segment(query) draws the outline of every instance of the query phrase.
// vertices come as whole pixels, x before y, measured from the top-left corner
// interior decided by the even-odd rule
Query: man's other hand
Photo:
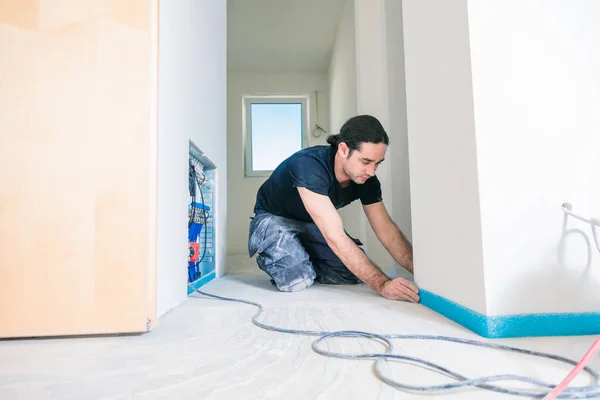
[[[419,292],[417,287],[409,281],[402,278],[398,277],[391,280],[386,281],[382,286],[379,292],[382,296],[388,299],[397,300],[402,300],[417,303],[420,301]]]

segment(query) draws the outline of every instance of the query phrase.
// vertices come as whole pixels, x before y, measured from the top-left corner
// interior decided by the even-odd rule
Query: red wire
[[[568,385],[581,370],[587,365],[588,361],[592,358],[595,353],[600,347],[600,335],[581,360],[575,367],[559,385],[551,392],[546,395],[542,400],[554,400]]]

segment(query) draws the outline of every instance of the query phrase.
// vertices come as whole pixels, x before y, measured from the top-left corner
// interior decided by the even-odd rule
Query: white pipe
[[[593,218],[588,219],[580,216],[572,212],[572,205],[569,203],[563,203],[562,208],[564,213],[582,221],[590,224],[592,231],[592,233],[597,250],[600,252],[600,244],[596,230],[596,226],[600,227],[600,220]]]

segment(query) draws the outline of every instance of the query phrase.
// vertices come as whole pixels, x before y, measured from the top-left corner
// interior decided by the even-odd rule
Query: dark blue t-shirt
[[[336,148],[329,145],[312,147],[300,150],[282,162],[260,188],[258,192],[254,209],[255,214],[266,212],[283,217],[312,223],[312,219],[306,210],[296,187],[304,187],[313,192],[329,197],[336,209],[341,208],[360,198],[362,205],[372,204],[382,200],[381,185],[376,176],[369,179],[362,185],[352,182],[343,189],[335,177],[334,164]]]

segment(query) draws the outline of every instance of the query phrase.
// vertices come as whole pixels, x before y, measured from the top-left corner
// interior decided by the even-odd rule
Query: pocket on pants
[[[257,251],[260,252],[265,247],[264,243],[266,238],[268,226],[274,215],[266,214],[259,214],[251,221],[250,226],[250,231],[248,243],[248,251],[251,258]]]

